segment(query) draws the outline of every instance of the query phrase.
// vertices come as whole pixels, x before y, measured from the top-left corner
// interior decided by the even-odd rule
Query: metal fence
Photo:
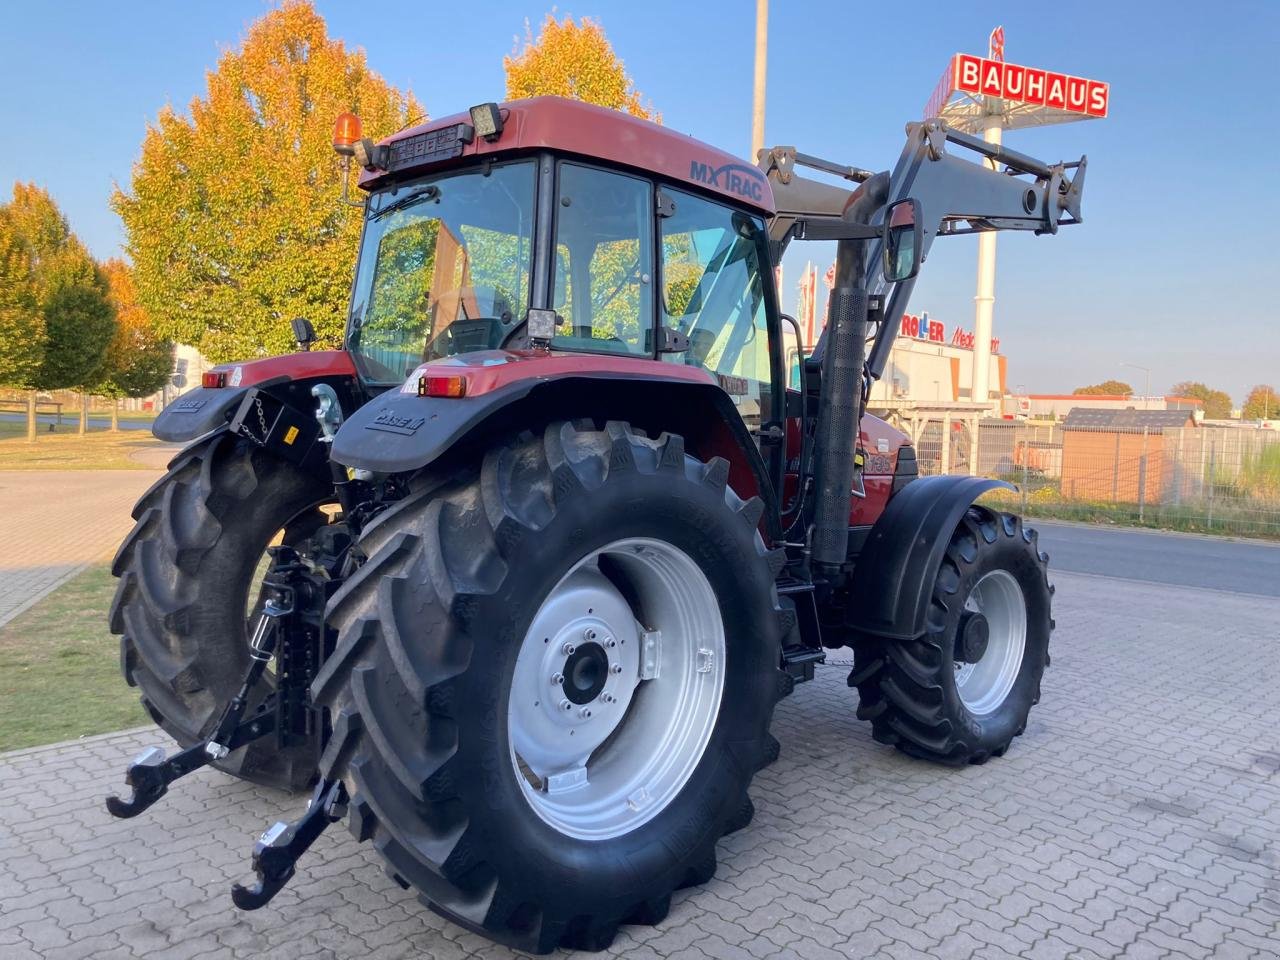
[[[1032,516],[1130,523],[1183,530],[1280,538],[1280,432],[1245,428],[1192,426],[1161,430],[1103,427],[1068,428],[1013,421],[974,421],[934,419],[922,428],[916,446],[921,473],[957,473],[989,476],[1015,483],[1018,492],[994,496]]]

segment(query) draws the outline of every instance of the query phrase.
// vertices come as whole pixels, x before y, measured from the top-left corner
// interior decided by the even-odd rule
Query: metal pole
[[[971,387],[971,400],[982,405],[984,414],[989,404],[989,380],[995,292],[996,231],[984,231],[978,236],[977,288],[975,299],[975,325]],[[987,98],[988,121],[984,131],[984,141],[998,145],[1002,143],[1002,129],[999,108],[1001,101],[995,98]],[[984,160],[987,166],[994,170],[996,166],[992,160]]]
[[[1139,464],[1138,493],[1139,523],[1144,521],[1147,470],[1148,460],[1147,448],[1148,434],[1148,428],[1144,426],[1142,437],[1142,451]]]
[[[766,83],[768,0],[756,0],[756,29],[755,46],[751,157],[753,161],[757,159],[764,146],[764,126]]]

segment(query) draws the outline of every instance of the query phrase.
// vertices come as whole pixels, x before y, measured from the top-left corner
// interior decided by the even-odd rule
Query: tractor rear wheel
[[[184,449],[170,464],[167,473],[141,497],[132,514],[137,524],[117,552],[112,569],[119,581],[109,617],[111,631],[121,636],[121,668],[127,683],[140,689],[143,704],[158,725],[186,748],[210,735],[223,707],[238,691],[248,662],[248,624],[256,606],[265,550],[274,539],[300,549],[329,518],[318,508],[333,499],[332,486],[229,434]],[[316,747],[308,743],[280,751],[270,736],[231,753],[214,765],[243,779],[289,790],[301,790],[315,777]]]
[[[369,560],[331,600],[328,617],[338,631],[338,646],[312,688],[316,701],[329,705],[334,732],[320,769],[347,779],[352,833],[375,842],[396,881],[416,888],[428,906],[466,928],[525,951],[607,947],[621,923],[656,923],[666,915],[672,891],[712,877],[717,839],[752,819],[747,787],[754,773],[777,756],[777,742],[767,733],[774,706],[792,682],[779,668],[781,617],[773,582],[782,557],[765,549],[759,534],[760,500],[742,501],[727,485],[727,462],[686,457],[680,436],[646,439],[619,422],[600,430],[562,423],[489,450],[480,466],[440,486],[424,486],[370,524],[361,543]]]
[[[855,665],[848,682],[859,690],[858,718],[872,721],[874,738],[911,755],[954,765],[983,762],[1005,752],[1013,738],[1024,731],[1031,707],[1039,702],[1041,677],[1049,662],[1052,587],[1047,577],[1047,555],[1039,551],[1035,530],[1025,527],[1019,517],[971,506],[954,532],[934,581],[925,634],[909,642],[862,634],[854,641]]]

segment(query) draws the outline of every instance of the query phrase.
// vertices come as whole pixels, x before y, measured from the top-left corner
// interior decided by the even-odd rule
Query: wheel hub
[[[987,715],[1000,708],[1011,691],[1021,671],[1027,636],[1027,615],[1025,598],[1017,581],[1008,570],[996,569],[982,576],[971,588],[958,624],[953,653],[956,689],[966,708],[974,715]]]
[[[701,568],[683,551],[664,541],[633,537],[604,546],[581,559],[547,595],[524,637],[513,672],[508,709],[508,731],[513,764],[526,799],[541,818],[563,834],[583,839],[605,839],[629,832],[656,815],[677,796],[700,759],[715,726],[725,681],[725,638],[716,595]]]
[[[983,613],[966,611],[961,617],[957,648],[958,659],[968,664],[976,664],[984,657],[988,646],[990,634],[989,624]]]
[[[588,642],[574,650],[565,663],[562,686],[566,697],[571,703],[580,705],[589,703],[598,698],[604,690],[609,677],[610,662],[603,646],[595,642]],[[611,637],[609,643],[617,643]]]

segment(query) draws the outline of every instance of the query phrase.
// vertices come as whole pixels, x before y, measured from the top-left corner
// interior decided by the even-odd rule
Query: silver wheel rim
[[[1010,692],[1019,674],[1025,650],[1027,623],[1025,600],[1021,589],[1015,578],[1006,570],[995,570],[984,575],[974,584],[963,608],[971,613],[979,613],[986,618],[989,630],[987,648],[976,664],[958,660],[954,662],[956,688],[963,703],[973,715],[986,715],[999,708]]]
[[[631,832],[663,811],[683,789],[702,757],[718,716],[725,678],[725,636],[716,595],[704,573],[686,553],[667,542],[644,538],[629,538],[611,543],[582,558],[555,586],[536,613],[516,659],[508,707],[508,735],[512,763],[525,798],[541,818],[565,836],[601,841]]]

